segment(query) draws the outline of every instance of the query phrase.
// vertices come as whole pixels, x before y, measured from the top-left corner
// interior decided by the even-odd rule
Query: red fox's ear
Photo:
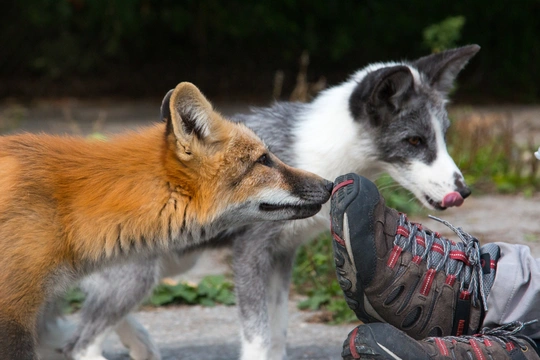
[[[187,82],[182,82],[174,89],[169,91],[164,98],[161,107],[161,117],[167,124],[167,133],[173,133],[177,140],[186,145],[190,143],[194,135],[201,140],[210,135],[210,131],[209,124],[212,118],[212,114],[213,110],[212,106],[195,85]]]

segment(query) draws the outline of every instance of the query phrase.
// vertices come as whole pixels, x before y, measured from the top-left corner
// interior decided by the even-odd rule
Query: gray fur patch
[[[141,300],[147,297],[153,288],[158,284],[160,277],[160,262],[157,256],[146,258],[139,258],[138,261],[127,262],[112,266],[104,271],[93,274],[82,281],[81,286],[86,295],[85,303],[80,312],[81,318],[79,328],[63,350],[66,355],[70,355],[84,349],[95,340],[97,335],[113,327],[127,314],[132,311],[139,305]],[[105,297],[107,301],[103,301]]]
[[[257,135],[261,137],[268,147],[271,152],[284,162],[290,165],[294,166],[295,160],[292,148],[294,144],[295,140],[293,132],[298,120],[298,115],[307,109],[308,104],[297,103],[277,102],[270,107],[264,108],[251,108],[251,113],[235,115],[232,120],[243,123],[252,129]]]
[[[250,341],[258,336],[263,336],[270,330],[266,327],[267,321],[267,306],[269,275],[278,272],[286,272],[282,276],[284,284],[289,285],[290,271],[294,259],[295,249],[291,251],[290,247],[283,247],[280,240],[283,222],[265,222],[250,226],[248,231],[236,238],[233,244],[233,251],[236,291],[240,314],[243,319],[242,331],[244,338]]]
[[[427,79],[428,84],[434,89],[446,94],[453,88],[454,81],[458,74],[468,62],[481,48],[477,45],[469,45],[458,48],[445,51],[438,53],[425,56],[416,60],[411,64],[424,74]]]

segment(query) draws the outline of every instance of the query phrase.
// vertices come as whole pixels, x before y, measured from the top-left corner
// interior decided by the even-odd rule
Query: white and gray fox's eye
[[[410,144],[414,146],[418,146],[422,144],[423,142],[423,140],[418,136],[414,136],[406,139],[406,141]]]
[[[265,166],[271,166],[271,161],[268,155],[269,154],[264,154],[259,157],[259,158],[256,162]]]

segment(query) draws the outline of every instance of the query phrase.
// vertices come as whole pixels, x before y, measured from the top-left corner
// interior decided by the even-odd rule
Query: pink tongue
[[[450,193],[449,193],[444,197],[441,205],[444,207],[451,207],[455,206],[458,207],[462,205],[464,201],[464,200],[461,195],[457,192],[452,192]]]

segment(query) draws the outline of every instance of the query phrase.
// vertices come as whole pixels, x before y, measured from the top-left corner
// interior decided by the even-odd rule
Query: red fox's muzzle
[[[266,166],[278,172],[283,180],[280,184],[280,188],[285,189],[288,193],[276,191],[268,193],[267,195],[275,198],[266,202],[262,202],[258,208],[263,212],[281,212],[283,215],[290,214],[290,219],[299,219],[312,216],[319,212],[322,206],[329,198],[333,187],[333,183],[311,173],[301,170],[293,168],[283,163],[276,157],[272,154],[269,154]]]

